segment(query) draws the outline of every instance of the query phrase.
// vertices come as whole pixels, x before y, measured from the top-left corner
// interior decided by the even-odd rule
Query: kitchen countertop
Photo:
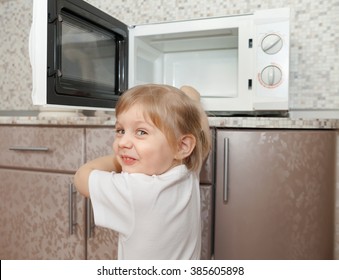
[[[209,117],[209,123],[211,127],[230,128],[259,128],[304,129],[339,129],[339,119],[295,119],[279,117]],[[62,116],[55,117],[45,116],[0,116],[0,125],[41,125],[64,126],[113,126],[115,123],[115,117],[111,115],[104,115],[100,116],[70,116],[66,117]]]

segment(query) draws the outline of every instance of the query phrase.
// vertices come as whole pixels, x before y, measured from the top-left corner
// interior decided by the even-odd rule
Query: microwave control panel
[[[289,28],[289,9],[279,9],[275,11],[276,13],[275,21],[269,23],[259,17],[255,25],[256,27],[256,36],[257,40],[256,47],[256,64],[255,68],[257,81],[257,86],[254,99],[254,106],[258,109],[265,109],[265,104],[269,104],[271,100],[275,100],[281,104],[282,109],[287,109],[288,105],[289,79],[289,54],[290,44],[289,39],[290,35]]]

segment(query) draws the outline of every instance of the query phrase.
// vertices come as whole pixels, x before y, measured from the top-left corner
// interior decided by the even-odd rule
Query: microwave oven
[[[87,3],[81,0],[53,0],[41,1],[33,0],[33,20],[30,35],[30,55],[33,82],[32,99],[35,105],[70,108],[113,110],[119,96],[131,86],[148,83],[169,84],[179,88],[184,85],[194,86],[200,93],[202,103],[206,111],[223,114],[244,112],[248,113],[261,112],[288,112],[289,90],[289,8],[285,8],[257,11],[251,14],[129,26]]]

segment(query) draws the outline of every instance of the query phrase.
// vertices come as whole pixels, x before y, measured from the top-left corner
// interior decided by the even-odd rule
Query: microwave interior
[[[155,83],[163,83],[172,85],[176,87],[180,87],[184,85],[190,85],[196,88],[200,92],[202,97],[206,96],[215,98],[222,97],[236,97],[238,93],[238,28],[235,27],[222,29],[203,31],[181,32],[168,34],[140,36],[134,38],[134,66],[130,64],[130,82],[134,81],[134,84]]]

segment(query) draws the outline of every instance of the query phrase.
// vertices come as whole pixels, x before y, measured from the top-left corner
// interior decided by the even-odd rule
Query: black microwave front
[[[80,0],[58,0],[38,1],[34,0],[33,5],[33,21],[30,36],[30,58],[32,67],[33,85],[32,97],[34,105],[65,106],[91,108],[114,108],[119,96],[127,89],[128,83],[128,31],[126,25],[89,4]]]

